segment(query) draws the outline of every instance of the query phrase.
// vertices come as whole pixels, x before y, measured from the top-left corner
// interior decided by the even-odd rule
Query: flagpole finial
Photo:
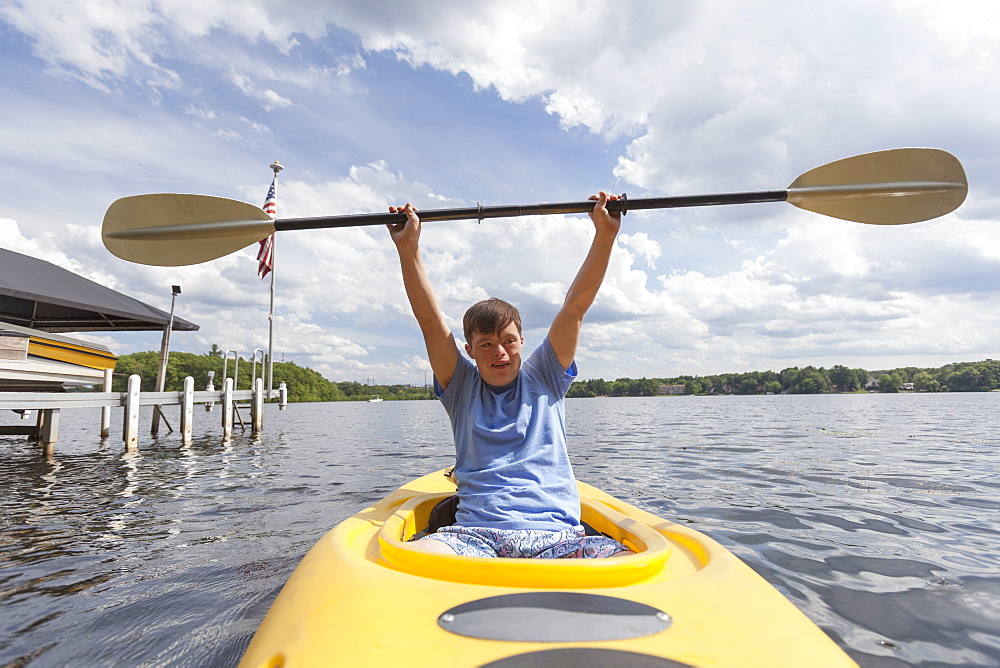
[[[280,163],[279,161],[275,160],[272,164],[271,162],[270,168],[274,171],[275,175],[276,175],[284,168]]]

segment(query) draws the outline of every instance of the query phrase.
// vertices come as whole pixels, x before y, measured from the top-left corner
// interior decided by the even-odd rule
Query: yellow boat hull
[[[607,559],[528,560],[433,555],[416,550],[407,540],[424,527],[436,502],[454,493],[454,483],[441,472],[420,477],[332,529],[306,555],[280,593],[239,664],[250,668],[310,666],[529,666],[533,665],[790,666],[856,666],[835,643],[768,583],[719,544],[697,532],[643,511],[580,482],[583,521],[630,546],[637,554]]]
[[[33,335],[29,340],[27,353],[31,356],[100,370],[114,369],[118,358],[104,347],[86,342],[70,342],[65,336],[57,339],[49,335]]]
[[[112,369],[116,366],[117,358],[106,346],[88,341],[63,335],[15,325],[5,322],[0,322],[0,331],[14,339],[22,341],[27,338],[27,349],[20,348],[21,355],[17,357],[0,354],[0,359],[24,359],[30,356],[44,361],[68,364],[99,370]],[[0,346],[0,352],[4,352],[5,346]]]

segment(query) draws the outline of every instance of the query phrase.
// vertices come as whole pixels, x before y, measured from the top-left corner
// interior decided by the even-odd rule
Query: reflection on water
[[[578,477],[634,504],[706,532],[742,558],[811,617],[863,665],[988,665],[1000,663],[1000,484],[996,475],[1000,394],[868,395],[569,400],[567,407],[572,456]],[[234,664],[283,583],[307,549],[330,527],[412,478],[451,463],[452,451],[444,410],[433,402],[297,404],[282,412],[268,410],[264,434],[222,441],[216,414],[196,414],[195,441],[184,447],[175,434],[146,437],[135,454],[123,455],[118,441],[97,439],[98,411],[64,411],[55,458],[47,463],[23,438],[0,437],[0,665]]]

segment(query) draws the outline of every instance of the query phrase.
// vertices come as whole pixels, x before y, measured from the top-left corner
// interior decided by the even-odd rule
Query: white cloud
[[[205,120],[214,120],[217,116],[215,112],[209,109],[202,109],[192,104],[187,106],[186,111],[187,114],[201,118]]]
[[[165,285],[184,281],[183,316],[204,325],[194,341],[249,350],[264,343],[268,294],[250,250],[197,267],[169,269],[128,265],[106,255],[96,230],[106,201],[136,191],[176,189],[261,200],[267,162],[278,156],[289,168],[278,181],[280,217],[384,211],[389,204],[466,206],[473,197],[448,168],[481,170],[494,198],[544,177],[555,191],[590,192],[615,177],[626,188],[670,195],[782,188],[802,171],[847,155],[898,145],[937,145],[955,152],[967,166],[973,187],[964,209],[941,221],[888,230],[832,221],[779,204],[628,215],[603,289],[587,320],[580,356],[584,375],[644,375],[735,370],[810,363],[868,365],[865,359],[929,363],[1000,353],[996,284],[1000,259],[994,219],[1000,195],[998,91],[987,75],[1000,68],[996,3],[849,2],[826,6],[765,3],[534,2],[312,3],[217,0],[89,4],[42,1],[0,5],[0,17],[29,39],[58,93],[4,84],[4,149],[17,165],[2,222],[6,247],[53,260],[162,308]],[[279,349],[336,379],[374,375],[387,381],[427,370],[388,236],[382,228],[281,233],[278,245]],[[454,329],[467,304],[489,295],[507,296],[521,307],[533,338],[542,335],[586,251],[592,228],[583,215],[426,225],[423,243],[428,268]],[[595,137],[598,150],[585,160],[615,171],[588,175],[576,164],[538,175],[543,155]],[[464,104],[463,127],[434,128],[435,117]],[[543,144],[534,154],[516,141],[528,131]]]
[[[638,232],[634,234],[622,234],[620,238],[623,245],[629,248],[638,256],[642,258],[651,269],[655,269],[655,262],[662,254],[662,250],[659,242],[649,237],[647,233],[643,232]]]
[[[272,111],[279,108],[292,106],[292,101],[280,95],[271,89],[259,88],[257,84],[252,77],[244,73],[235,71],[230,73],[230,79],[234,85],[246,95],[251,98],[257,100],[265,110]]]

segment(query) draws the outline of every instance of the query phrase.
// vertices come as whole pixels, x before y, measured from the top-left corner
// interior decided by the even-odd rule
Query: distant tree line
[[[276,389],[281,381],[286,383],[289,402],[361,401],[377,395],[385,400],[433,399],[433,393],[425,388],[402,385],[369,385],[354,381],[331,382],[314,370],[299,366],[292,362],[275,362],[273,366],[273,384]],[[208,353],[202,355],[175,351],[169,354],[164,386],[166,391],[181,391],[186,376],[194,377],[196,390],[204,390],[208,381],[208,371],[214,371],[214,387],[221,390],[224,361],[221,349],[214,345]],[[159,363],[159,353],[150,351],[123,355],[118,358],[112,381],[112,391],[125,392],[128,376],[137,374],[142,378],[141,391],[154,391]],[[241,357],[238,366],[237,389],[250,389],[252,384],[253,363]],[[227,376],[233,377],[236,365],[231,356],[226,365]],[[259,362],[256,376],[262,375]],[[266,384],[266,370],[263,374]]]
[[[659,394],[662,386],[683,386],[683,394],[808,394],[863,391],[896,392],[907,390],[919,392],[974,392],[1000,389],[1000,361],[989,360],[949,364],[936,369],[911,367],[874,371],[837,365],[829,369],[811,366],[787,368],[779,372],[770,371],[662,378],[621,378],[611,381],[596,379],[574,382],[568,393],[568,397],[627,396],[653,396]],[[288,362],[275,362],[273,370],[274,387],[285,381],[290,402],[339,401],[362,401],[377,396],[385,400],[421,400],[435,398],[429,388],[401,385],[369,385],[354,381],[331,382],[314,370]],[[179,392],[186,376],[194,377],[197,391],[205,388],[209,371],[213,371],[216,390],[222,387],[223,353],[215,344],[207,354],[172,352],[169,356],[164,389]],[[154,391],[159,360],[158,353],[151,351],[124,355],[118,358],[113,378],[113,391],[125,392],[128,375],[137,374],[142,378],[141,391]],[[240,358],[237,388],[250,389],[253,366],[250,361]],[[232,377],[235,365],[231,357],[227,365],[227,374]],[[257,375],[262,375],[258,364]]]
[[[949,364],[939,368],[904,367],[891,370],[873,371],[837,365],[829,369],[811,366],[787,368],[779,372],[771,371],[721,374],[704,376],[683,376],[668,378],[622,378],[612,381],[601,379],[578,381],[571,386],[568,397],[625,396],[653,396],[659,393],[661,386],[684,386],[683,394],[808,394],[867,391],[888,392],[910,391],[923,392],[967,392],[1000,390],[1000,361],[988,359],[980,362],[966,362]]]

